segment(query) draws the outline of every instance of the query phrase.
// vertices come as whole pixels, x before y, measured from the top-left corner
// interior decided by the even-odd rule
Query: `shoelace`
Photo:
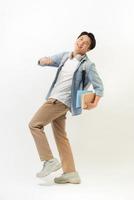
[[[48,161],[44,161],[43,166],[44,167]]]
[[[46,160],[48,161],[44,161],[43,165],[43,169],[45,167],[47,163],[52,163],[54,161],[52,160]]]
[[[43,171],[45,166],[46,166],[46,165],[48,161],[44,161],[43,166],[41,171]]]

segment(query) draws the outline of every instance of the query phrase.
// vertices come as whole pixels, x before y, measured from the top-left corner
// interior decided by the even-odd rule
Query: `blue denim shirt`
[[[71,91],[71,104],[70,111],[72,115],[72,116],[81,114],[82,110],[82,108],[76,108],[76,100],[77,90],[82,89],[82,69],[83,63],[85,66],[85,61],[86,63],[86,72],[84,89],[86,89],[92,84],[94,90],[97,96],[103,96],[104,90],[103,83],[97,71],[94,63],[90,61],[90,60],[85,53],[85,55],[81,60],[78,65],[78,66],[73,75]],[[57,67],[58,69],[56,75],[46,96],[45,99],[48,100],[48,99],[56,81],[59,73],[66,60],[69,58],[70,54],[70,52],[65,52],[61,53],[51,56],[52,62],[53,60],[53,65],[40,65],[43,66],[48,66]]]

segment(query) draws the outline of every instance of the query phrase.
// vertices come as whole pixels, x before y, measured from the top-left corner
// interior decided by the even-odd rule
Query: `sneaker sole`
[[[44,175],[38,176],[40,175],[36,175],[37,178],[43,178],[58,170],[62,167],[60,163],[58,166],[57,164],[57,167],[51,171]]]
[[[60,181],[56,180],[58,181],[54,180],[55,183],[62,184],[69,183],[76,184],[80,184],[82,182],[80,180],[72,179],[70,180],[64,180]]]

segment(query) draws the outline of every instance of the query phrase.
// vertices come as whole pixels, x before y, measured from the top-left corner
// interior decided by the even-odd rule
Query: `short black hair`
[[[83,33],[82,31],[80,35],[79,35],[77,39],[83,35],[87,35],[91,40],[90,50],[94,48],[95,48],[96,44],[96,40],[94,34],[90,32],[83,31]]]

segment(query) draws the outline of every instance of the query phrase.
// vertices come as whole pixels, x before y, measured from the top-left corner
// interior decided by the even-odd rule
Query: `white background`
[[[0,95],[0,131],[1,135],[0,144],[0,200],[23,199],[27,200],[36,199],[40,200],[48,199],[67,199],[116,200],[131,200],[134,196],[133,192],[134,176],[134,132],[133,128],[134,114],[134,61],[133,57],[134,47],[134,32],[133,21],[134,17],[133,6],[133,1],[129,0],[105,0],[97,1],[85,0],[81,1],[61,0],[51,0],[47,1],[43,0],[20,0],[4,1],[0,0],[0,7]],[[56,68],[38,66],[37,62],[39,58],[64,51],[72,51],[75,40],[82,31],[92,32],[96,35],[97,44],[95,49],[87,54],[96,65],[98,72],[103,80],[105,89],[104,96],[100,101],[98,107],[90,111],[86,111],[78,116],[72,116],[68,111],[67,118],[67,130],[74,156],[77,169],[83,182],[79,185],[55,185],[52,179],[63,172],[61,171],[57,172],[46,178],[43,182],[35,178],[36,172],[40,170],[42,166],[38,156],[34,142],[28,127],[29,122],[37,109],[43,104],[50,85],[56,73]],[[46,130],[49,142],[55,157],[59,158],[52,132],[51,126],[47,125]]]

